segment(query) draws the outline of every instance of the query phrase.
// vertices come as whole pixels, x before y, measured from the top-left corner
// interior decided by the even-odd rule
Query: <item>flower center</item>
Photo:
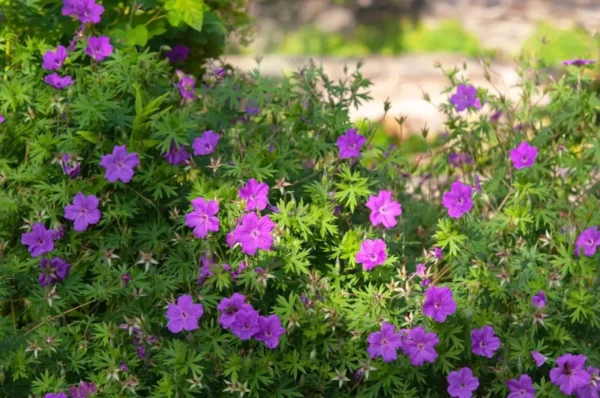
[[[88,210],[84,208],[83,208],[81,209],[80,210],[80,215],[86,215],[88,214]]]
[[[251,236],[256,239],[257,238],[260,236],[260,233],[258,229],[256,229],[251,232]]]
[[[465,382],[461,382],[460,385],[460,386],[462,389],[466,389],[466,384]]]
[[[525,163],[528,161],[528,157],[525,155],[524,154],[521,158],[521,160],[524,164]]]
[[[436,309],[440,309],[441,307],[441,303],[437,302],[435,303],[434,304],[434,308]]]
[[[228,315],[232,315],[236,313],[237,312],[237,308],[234,306],[228,306],[225,311]]]
[[[212,149],[212,145],[207,143],[206,145],[205,143],[205,149],[209,150]]]
[[[119,168],[123,168],[124,166],[124,162],[122,161],[120,161],[116,163],[116,167]]]
[[[189,315],[185,312],[182,312],[181,314],[181,318],[183,319],[187,319]]]
[[[350,150],[351,149],[355,149],[356,148],[356,144],[353,143],[349,145]]]
[[[268,330],[265,332],[265,336],[270,337],[271,337],[272,333],[270,330]]]
[[[43,239],[40,238],[38,241],[39,244],[42,245],[45,243]]]
[[[249,330],[250,326],[250,324],[246,322],[245,324],[244,322],[243,329],[245,330]]]
[[[381,341],[381,345],[387,345],[389,342],[387,338],[382,338]]]
[[[257,195],[256,194],[252,194],[250,197],[251,200],[255,200],[257,199]]]
[[[418,342],[417,347],[419,350],[423,350],[425,347],[424,343],[419,343]]]
[[[462,205],[464,202],[463,198],[461,197],[460,196],[457,200],[458,204]]]
[[[386,213],[388,210],[386,206],[382,206],[380,209],[380,213]]]
[[[208,215],[204,214],[203,213],[200,217],[200,218],[204,224],[205,223],[208,222]]]

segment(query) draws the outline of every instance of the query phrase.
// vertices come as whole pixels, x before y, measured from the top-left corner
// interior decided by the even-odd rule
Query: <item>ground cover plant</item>
[[[66,397],[320,396],[405,397],[597,397],[600,385],[600,313],[599,294],[600,230],[598,103],[585,60],[570,60],[560,81],[534,73],[524,58],[521,102],[512,104],[501,94],[478,88],[461,79],[457,69],[443,71],[448,77],[447,123],[442,145],[414,159],[397,147],[379,147],[372,142],[378,125],[352,125],[347,110],[368,98],[369,83],[357,68],[335,83],[313,64],[278,80],[218,67],[196,77],[174,68],[158,53],[119,42],[113,36],[85,29],[72,48],[65,42],[44,53],[16,41],[0,87],[0,387],[5,396]],[[549,101],[535,97],[542,91]]]

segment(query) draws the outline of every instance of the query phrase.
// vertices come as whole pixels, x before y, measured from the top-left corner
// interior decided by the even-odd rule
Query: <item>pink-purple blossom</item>
[[[251,309],[241,309],[236,313],[234,322],[231,325],[231,331],[241,340],[248,340],[260,331],[259,322],[259,314],[257,310]]]
[[[41,273],[38,279],[39,284],[43,287],[45,287],[53,283],[60,282],[64,281],[68,275],[71,265],[65,261],[58,257],[51,260],[47,258],[42,258],[40,261],[40,265]]]
[[[535,162],[536,158],[538,154],[538,149],[526,142],[522,142],[519,146],[511,150],[510,157],[514,167],[517,169],[530,168]]]
[[[517,381],[515,378],[510,380],[506,383],[509,391],[507,398],[535,398],[536,390],[531,379],[528,375],[522,374]]]
[[[386,243],[382,239],[372,240],[368,239],[363,241],[359,251],[355,257],[356,262],[363,265],[363,270],[368,271],[372,270],[375,266],[383,265],[387,259]]]
[[[242,217],[241,223],[234,230],[234,240],[241,245],[243,253],[250,255],[255,255],[258,250],[270,250],[273,242],[273,238],[270,232],[275,228],[275,223],[267,216],[258,217],[255,213],[248,213]]]
[[[69,394],[70,398],[88,398],[90,394],[94,394],[97,390],[95,383],[91,382],[86,382],[82,381],[78,386],[71,386],[69,389]]]
[[[546,362],[547,358],[543,355],[540,353],[536,351],[531,351],[530,353],[532,358],[534,361],[537,367],[540,367]]]
[[[546,306],[546,301],[547,303],[545,292],[541,290],[540,290],[532,297],[531,302],[533,307],[537,309],[540,309]]]
[[[48,393],[44,395],[44,398],[68,398],[66,394],[63,392],[59,392],[57,393]]]
[[[216,216],[219,210],[219,206],[216,200],[207,201],[203,198],[197,198],[190,201],[193,207],[193,211],[185,215],[185,226],[194,228],[194,235],[202,240],[207,236],[209,232],[218,232],[220,223],[217,216]]]
[[[600,232],[597,225],[586,229],[580,234],[576,241],[575,249],[575,253],[577,256],[581,256],[582,251],[585,256],[590,257],[595,255],[597,250],[598,246],[600,246]]]
[[[423,314],[434,319],[434,321],[442,323],[446,321],[446,318],[456,312],[457,306],[454,300],[452,291],[447,287],[443,287],[431,286],[425,293],[425,298],[423,306]]]
[[[499,338],[495,334],[494,329],[490,326],[485,326],[480,329],[473,329],[471,333],[472,347],[472,352],[477,355],[482,356],[489,358],[492,358],[496,350],[500,348],[501,343]]]
[[[168,318],[167,328],[173,333],[178,333],[182,330],[191,331],[195,330],[199,328],[198,322],[204,312],[202,304],[194,304],[193,299],[191,295],[183,295],[178,298],[177,304],[169,303],[166,315],[167,320]]]
[[[451,153],[448,157],[449,162],[453,167],[457,167],[457,168],[461,167],[465,165],[469,165],[473,164],[473,158],[467,153]]]
[[[276,315],[271,315],[268,317],[260,316],[258,320],[259,331],[254,335],[254,338],[259,341],[263,341],[269,349],[275,349],[278,345],[280,336],[284,334],[286,330],[281,324],[281,319]]]
[[[87,46],[85,50],[86,54],[98,62],[102,62],[106,58],[113,54],[113,47],[110,43],[110,37],[105,36],[96,37],[92,36],[88,38],[88,42]]]
[[[182,74],[179,81],[177,85],[181,95],[185,100],[193,100],[195,96],[195,89],[196,81],[194,77],[188,75]]]
[[[71,77],[72,76],[66,76],[62,77],[56,73],[53,73],[53,74],[45,76],[44,81],[51,86],[57,90],[60,90],[64,88],[72,85],[73,81]]]
[[[64,210],[65,212],[65,218],[74,222],[74,230],[80,232],[86,230],[90,224],[97,224],[101,217],[101,213],[98,209],[99,201],[95,195],[90,195],[86,196],[80,191],[73,200],[73,204],[66,206]]]
[[[43,58],[42,68],[48,70],[59,70],[64,63],[68,55],[67,50],[64,46],[60,45],[53,51],[49,50],[44,53]]]
[[[217,307],[217,309],[221,315],[218,320],[219,324],[225,329],[229,329],[235,321],[235,317],[238,311],[243,310],[253,310],[252,305],[246,303],[246,299],[245,296],[239,293],[235,293],[229,298],[222,298]]]
[[[459,218],[470,211],[473,207],[472,192],[472,186],[466,185],[459,181],[455,181],[451,186],[451,190],[443,194],[442,203],[448,210],[448,215],[452,218]]]
[[[185,164],[190,158],[190,154],[183,144],[178,145],[173,142],[170,147],[169,151],[162,156],[169,161],[168,162],[172,165],[178,165]]]
[[[357,133],[356,129],[353,128],[346,130],[345,134],[337,139],[337,145],[339,149],[339,156],[343,159],[355,157],[359,157],[361,148],[366,142],[366,138],[363,136]]]
[[[62,14],[66,16],[75,16],[83,23],[89,23],[96,24],[101,21],[101,16],[104,11],[104,7],[96,3],[95,0],[63,0]]]
[[[411,365],[416,366],[422,366],[425,362],[430,363],[434,363],[438,355],[434,347],[439,343],[439,340],[436,333],[432,332],[426,332],[421,326],[417,326],[409,331],[408,334],[404,340],[402,347],[404,354],[409,356]]]
[[[32,226],[32,231],[24,233],[21,238],[21,243],[28,246],[28,251],[33,257],[37,257],[45,253],[51,252],[54,248],[54,242],[56,235],[56,231],[52,229],[46,229],[43,223],[37,223]]]
[[[575,59],[571,60],[567,60],[563,61],[563,65],[567,66],[570,65],[578,67],[595,64],[596,60],[586,59]]]
[[[458,112],[462,112],[468,108],[480,109],[481,105],[480,101],[477,97],[477,89],[473,86],[464,84],[460,84],[457,88],[457,92],[450,97],[450,101],[455,107]]]
[[[189,57],[190,48],[184,45],[180,44],[175,44],[170,51],[165,52],[165,55],[168,59],[171,64],[180,62],[185,60]]]
[[[576,390],[576,394],[577,398],[600,398],[600,369],[590,366],[589,365],[587,372],[590,377],[588,384]]]
[[[267,196],[269,191],[269,186],[265,183],[259,183],[256,179],[252,178],[246,184],[239,192],[238,196],[246,202],[245,211],[258,210],[263,210],[267,207],[268,200]]]
[[[112,153],[103,156],[100,162],[100,166],[106,169],[105,178],[110,182],[122,181],[124,183],[130,182],[134,174],[134,168],[140,164],[137,153],[128,153],[125,145],[120,146],[115,146]]]
[[[371,194],[365,206],[371,210],[370,217],[370,221],[374,227],[381,224],[386,228],[392,228],[397,225],[396,217],[402,214],[402,209],[400,204],[396,201],[392,199],[392,192],[385,190],[381,190],[376,197]]]
[[[79,159],[74,155],[71,156],[65,152],[60,160],[60,164],[64,174],[68,175],[71,179],[75,179],[79,176],[81,169],[81,164],[77,160]]]
[[[479,384],[478,378],[474,376],[472,370],[466,367],[464,367],[457,371],[450,372],[447,379],[449,385],[447,389],[448,392],[451,397],[462,398],[471,398],[474,391],[478,388]]]
[[[208,155],[213,153],[218,143],[220,138],[219,134],[215,133],[211,130],[203,131],[202,135],[194,140],[192,145],[193,149],[193,154],[197,156],[200,155]]]
[[[366,340],[369,344],[367,351],[370,357],[374,359],[381,357],[384,362],[391,362],[397,360],[397,350],[403,346],[403,333],[395,331],[396,327],[393,325],[383,321],[380,331],[371,333]]]
[[[4,115],[2,114],[0,114],[0,124],[4,123],[5,119]]]
[[[566,395],[572,394],[589,383],[591,377],[585,369],[586,355],[578,355],[566,354],[556,359],[556,363],[557,367],[551,369],[550,374],[551,383],[559,387],[561,392]]]

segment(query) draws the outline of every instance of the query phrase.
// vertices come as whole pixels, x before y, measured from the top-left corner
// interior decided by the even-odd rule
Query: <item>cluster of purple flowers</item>
[[[63,0],[62,14],[65,16],[75,16],[80,22],[84,23],[98,24],[101,20],[101,16],[104,11],[104,7],[96,3],[95,0]]]
[[[59,45],[55,51],[48,50],[43,56],[42,68],[48,70],[60,70],[62,67],[68,55],[67,50],[63,45]],[[48,84],[59,90],[72,85],[72,80],[71,76],[66,76],[62,77],[56,73],[45,76],[44,81]]]
[[[281,324],[281,320],[277,315],[263,316],[249,304],[245,302],[246,299],[244,295],[235,292],[230,298],[223,298],[217,306],[220,316],[218,322],[225,329],[229,329],[233,333],[241,340],[248,340],[252,338],[259,341],[263,341],[266,346],[270,349],[276,348],[279,343],[279,339],[286,331]]]
[[[409,357],[410,361],[413,366],[421,366],[425,363],[433,363],[438,355],[434,347],[440,342],[435,332],[426,332],[422,327],[418,326],[410,330],[400,330],[396,332],[396,326],[383,321],[380,331],[371,333],[367,339],[369,346],[367,351],[372,360],[381,357],[385,363],[397,360],[397,353],[398,349],[402,349],[403,353]]]
[[[69,398],[87,398],[97,392],[97,388],[94,382],[86,382],[82,381],[78,386],[73,386],[69,387]],[[46,393],[43,398],[67,398],[67,395],[63,392],[56,393]]]

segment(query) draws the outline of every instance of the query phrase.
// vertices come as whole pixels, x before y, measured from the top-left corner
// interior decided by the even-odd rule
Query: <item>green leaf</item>
[[[77,131],[76,133],[88,141],[92,143],[97,144],[100,142],[98,134],[90,131]]]
[[[202,28],[204,16],[204,0],[168,0],[165,4],[165,8],[167,11],[167,18],[170,24],[174,26],[179,26],[182,21],[189,26],[198,31],[202,31]]]
[[[143,25],[139,25],[134,28],[128,26],[127,28],[125,44],[129,46],[144,46],[147,44],[149,36],[148,29]]]

